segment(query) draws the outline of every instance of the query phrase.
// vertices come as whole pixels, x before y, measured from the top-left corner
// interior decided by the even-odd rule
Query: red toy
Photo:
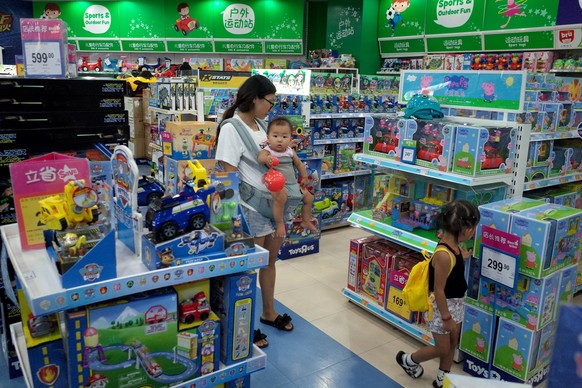
[[[103,71],[102,60],[99,56],[96,63],[89,63],[88,61],[89,57],[87,56],[82,56],[82,61],[81,65],[78,66],[77,70],[80,71],[93,71],[98,72]]]
[[[389,153],[391,151],[395,151],[395,150],[398,145],[398,139],[395,135],[389,134],[384,134],[381,140],[379,139],[377,143],[374,148],[374,151],[385,153]]]
[[[196,321],[203,321],[207,319],[210,314],[210,306],[203,291],[199,291],[192,299],[185,300],[181,302],[179,306],[180,318],[182,322],[190,324]]]
[[[481,165],[481,169],[497,169],[503,163],[503,159],[501,155],[497,149],[491,146],[485,145],[484,149],[485,155],[485,159]]]
[[[284,175],[280,172],[272,169],[277,166],[278,166],[279,162],[278,158],[272,156],[272,165],[267,173],[264,174],[262,180],[265,185],[269,191],[273,192],[277,192],[281,191],[284,187],[286,181]]]
[[[417,158],[427,161],[431,161],[434,159],[438,160],[442,154],[443,150],[442,146],[438,140],[430,140],[425,144],[419,142],[418,147],[418,153]]]

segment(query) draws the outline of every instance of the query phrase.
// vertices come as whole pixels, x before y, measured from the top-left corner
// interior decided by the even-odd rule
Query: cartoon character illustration
[[[484,353],[485,349],[484,338],[477,337],[476,340],[476,351],[480,353]]]
[[[242,236],[242,222],[241,215],[239,214],[234,216],[233,216],[231,220],[232,222],[232,232],[231,237],[236,238],[241,238]]]
[[[109,382],[106,376],[102,375],[98,373],[94,373],[87,381],[84,386],[86,388],[102,388],[106,387],[107,383]]]
[[[61,12],[60,8],[57,4],[53,3],[47,3],[44,10],[43,14],[39,17],[42,19],[56,19],[60,16]]]
[[[177,11],[180,15],[180,18],[176,20],[174,27],[175,31],[181,31],[185,37],[189,32],[190,32],[198,28],[199,24],[198,20],[192,18],[189,14],[189,5],[186,3],[180,3],[177,7]]]
[[[394,36],[395,30],[398,23],[401,22],[402,27],[406,26],[405,25],[403,17],[400,14],[410,7],[410,0],[392,0],[392,5],[386,12],[386,17],[388,21],[389,25],[385,26],[392,29],[392,36]]]
[[[503,1],[507,1],[507,3],[504,7],[503,5],[499,6],[499,11],[498,13],[503,15],[503,16],[508,18],[506,23],[500,26],[500,28],[504,28],[508,25],[510,21],[513,16],[519,16],[524,17],[527,15],[522,10],[522,6],[525,10],[525,4],[528,0],[496,0],[496,2]]]
[[[430,85],[433,79],[432,76],[428,75],[423,75],[421,79],[421,84],[420,82],[421,90],[421,94],[431,94]]]
[[[496,98],[495,93],[495,87],[494,83],[488,82],[483,82],[481,86],[484,92],[483,99],[484,97],[484,101],[488,102],[492,102]]]

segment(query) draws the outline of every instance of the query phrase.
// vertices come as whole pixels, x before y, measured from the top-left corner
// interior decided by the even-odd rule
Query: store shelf
[[[530,133],[530,141],[553,140],[565,139],[576,138],[582,138],[576,129],[575,129],[570,131],[550,132],[541,132],[533,133],[535,132]]]
[[[559,185],[563,184],[570,183],[582,180],[582,173],[577,173],[577,174],[555,177],[548,178],[524,183],[523,191],[527,191],[546,187]]]
[[[149,106],[149,110],[160,113],[167,114],[181,115],[185,114],[198,115],[197,110],[180,110],[164,109],[156,107]]]
[[[375,156],[360,153],[354,155],[354,160],[377,166],[388,168],[413,174],[422,176],[426,176],[448,182],[456,183],[469,186],[474,186],[485,185],[495,183],[501,183],[510,184],[513,174],[498,174],[476,177],[465,176],[451,173],[444,172],[415,165],[395,161]]]
[[[321,176],[321,180],[337,179],[338,178],[351,177],[365,175],[371,174],[371,170],[367,169],[363,169],[365,170],[356,170],[348,172],[337,173],[337,174],[332,173],[328,173],[324,174]]]
[[[7,252],[31,309],[35,315],[42,315],[136,293],[191,281],[256,269],[266,266],[268,261],[268,252],[258,245],[255,252],[246,255],[209,260],[151,271],[146,268],[141,259],[120,242],[117,242],[117,266],[118,278],[92,283],[88,285],[65,289],[61,285],[60,276],[55,265],[49,257],[45,249],[22,250],[18,230],[17,223],[0,227],[1,236],[7,248]]]
[[[310,120],[317,119],[322,119],[343,118],[363,118],[370,114],[371,113],[360,113],[341,112],[337,113],[331,113],[311,114],[310,116]]]
[[[162,151],[162,147],[160,145],[153,143],[149,143],[149,146],[153,149],[160,151]]]
[[[375,73],[378,75],[400,75],[400,71],[379,71]]]
[[[322,231],[329,230],[349,226],[352,224],[349,221],[345,220],[343,221],[341,221],[328,224],[323,224],[321,229]]]
[[[388,219],[381,222],[372,218],[371,211],[367,210],[352,213],[348,220],[353,226],[361,228],[367,231],[419,252],[425,250],[432,253],[436,247],[438,240],[435,230],[429,230],[417,229],[411,232],[394,227],[390,224],[391,220]]]
[[[222,384],[236,379],[260,370],[265,369],[267,357],[265,353],[253,344],[253,354],[251,358],[241,362],[226,366],[221,363],[220,369],[212,373],[181,383],[172,386],[173,388],[198,386],[203,387],[209,387]],[[23,370],[25,381],[28,387],[33,387],[28,355],[23,331],[22,327],[22,323],[17,323],[10,326],[11,335]]]
[[[434,341],[430,333],[423,327],[419,325],[411,323],[387,311],[375,302],[365,297],[346,288],[344,288],[342,292],[349,300],[365,310],[370,312],[387,322],[391,324],[415,338],[426,344],[434,345]]]
[[[312,145],[318,145],[335,144],[350,143],[363,142],[365,138],[361,137],[356,137],[358,138],[347,138],[325,139],[314,140]]]

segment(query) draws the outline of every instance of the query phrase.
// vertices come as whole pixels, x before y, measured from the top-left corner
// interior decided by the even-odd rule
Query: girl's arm
[[[296,153],[297,152],[293,151],[293,162],[300,175],[300,186],[303,188],[307,186],[308,182],[308,173],[306,168],[304,164],[300,159]]]
[[[442,318],[445,330],[451,331],[453,329],[446,326],[453,323],[450,312],[449,313],[444,289],[451,269],[451,262],[449,254],[446,252],[439,251],[433,256],[431,265],[434,267],[434,294],[436,303]]]

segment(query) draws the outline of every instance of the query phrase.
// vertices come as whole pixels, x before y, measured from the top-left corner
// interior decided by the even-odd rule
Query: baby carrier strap
[[[244,144],[246,149],[250,150],[252,155],[251,156],[243,154],[242,157],[245,161],[251,165],[259,171],[267,172],[269,170],[266,165],[262,165],[258,163],[258,155],[261,150],[254,140],[249,132],[245,127],[243,123],[238,119],[233,117],[229,119],[223,120],[221,125],[228,123],[232,124],[236,130]],[[267,133],[267,128],[266,123],[262,120],[257,120],[258,125],[260,129]]]

